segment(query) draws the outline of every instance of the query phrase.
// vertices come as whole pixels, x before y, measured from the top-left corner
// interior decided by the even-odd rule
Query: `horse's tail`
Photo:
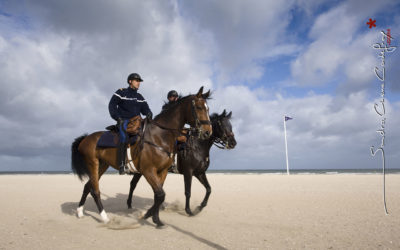
[[[75,139],[76,140],[72,143],[71,150],[71,166],[74,173],[78,175],[79,179],[82,180],[84,176],[89,176],[89,171],[86,164],[83,156],[81,152],[79,152],[78,148],[83,139],[87,138],[87,134],[85,134],[81,136]]]

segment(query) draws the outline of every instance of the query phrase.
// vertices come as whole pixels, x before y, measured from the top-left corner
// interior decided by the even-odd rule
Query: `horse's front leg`
[[[195,175],[197,179],[201,182],[206,189],[206,194],[199,208],[200,208],[200,210],[204,208],[207,204],[209,197],[211,193],[211,187],[208,182],[205,171],[202,173],[198,175]]]
[[[132,207],[132,200],[133,192],[135,189],[137,184],[142,176],[143,175],[139,173],[135,173],[130,183],[130,187],[129,194],[127,202],[128,208],[131,209]]]
[[[186,200],[185,209],[186,213],[190,216],[193,216],[193,214],[190,208],[191,187],[192,181],[192,175],[193,175],[192,171],[185,171],[184,174],[185,193]]]
[[[151,215],[153,221],[157,226],[157,228],[162,228],[164,225],[159,218],[159,210],[162,203],[164,202],[165,198],[165,193],[163,189],[163,184],[165,180],[166,176],[168,172],[168,168],[165,169],[165,170],[158,174],[156,173],[156,169],[149,174],[143,174],[149,183],[152,187],[154,192],[154,203],[152,207],[146,213],[143,218],[146,219],[150,217]]]

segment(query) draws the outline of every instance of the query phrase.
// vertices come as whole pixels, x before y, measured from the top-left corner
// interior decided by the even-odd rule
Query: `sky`
[[[194,1],[170,0],[127,1],[85,0],[53,1],[47,0],[25,1],[0,0],[0,171],[70,171],[71,144],[75,138],[85,133],[92,133],[114,123],[108,112],[108,102],[117,89],[127,87],[126,78],[132,72],[138,72],[144,80],[139,91],[145,98],[154,114],[159,113],[169,90],[174,89],[183,95],[196,93],[201,86],[211,90],[210,113],[221,113],[225,109],[233,112],[232,125],[238,145],[232,150],[223,150],[212,147],[209,169],[286,169],[283,119],[285,115],[293,117],[286,123],[290,169],[369,169],[382,167],[380,153],[372,158],[369,147],[381,145],[382,135],[376,132],[381,126],[382,118],[374,111],[374,104],[381,101],[381,84],[374,72],[374,67],[381,67],[380,50],[372,48],[373,44],[382,42],[381,31],[391,30],[391,46],[398,46],[400,38],[400,4],[398,0],[367,1],[355,0],[339,1],[293,0],[271,1],[212,0]],[[400,168],[400,84],[400,50],[385,55],[385,158],[387,168]],[[368,27],[369,18],[375,21],[376,27]]]

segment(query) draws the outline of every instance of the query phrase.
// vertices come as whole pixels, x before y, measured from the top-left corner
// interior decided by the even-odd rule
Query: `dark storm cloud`
[[[124,34],[131,34],[139,39],[139,37],[146,33],[146,29],[153,18],[160,23],[169,22],[172,20],[173,6],[170,1],[127,1],[123,3],[116,1],[99,0],[77,1],[79,0],[63,1],[39,0],[34,2],[28,1],[21,2],[15,1],[5,3],[6,11],[17,12],[14,14],[26,15],[30,21],[33,21],[35,25],[40,25],[44,28],[49,28],[56,32],[76,33],[80,33],[88,36],[107,33],[111,35]]]

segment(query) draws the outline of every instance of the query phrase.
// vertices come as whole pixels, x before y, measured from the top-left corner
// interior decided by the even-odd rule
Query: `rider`
[[[177,92],[178,91],[172,90],[168,92],[167,96],[168,102],[167,102],[162,106],[162,110],[165,110],[168,106],[169,105],[174,103],[178,100],[178,96],[179,97]],[[178,142],[178,149],[181,150],[184,148],[186,140],[187,140],[187,129],[183,129],[182,132],[184,135],[179,136],[177,139],[178,139],[177,144]]]
[[[141,114],[146,116],[147,118],[152,119],[152,113],[146,101],[141,94],[137,92],[139,88],[141,82],[143,81],[139,74],[133,73],[128,76],[127,81],[130,87],[126,88],[122,88],[116,91],[112,97],[109,103],[109,112],[112,118],[117,121],[117,125],[119,130],[120,136],[120,142],[118,146],[118,150],[117,154],[119,167],[119,174],[123,174],[126,173],[125,166],[125,162],[127,146],[127,142],[128,136],[126,130],[129,119],[133,117]]]
[[[172,90],[170,91],[169,91],[167,95],[168,103],[166,103],[162,106],[162,110],[164,110],[168,107],[167,106],[177,101],[178,99],[178,95],[177,91],[173,90]]]
[[[166,110],[168,107],[170,105],[174,103],[178,100],[179,96],[176,90],[172,90],[168,92],[167,96],[168,102],[165,102],[163,106],[162,107],[162,111]],[[181,131],[182,135],[178,136],[177,139],[176,144],[178,151],[180,151],[184,149],[186,145],[188,129],[184,129]],[[175,153],[174,160],[171,167],[172,171],[176,173],[178,172],[176,164],[177,158],[176,160],[177,155]]]

